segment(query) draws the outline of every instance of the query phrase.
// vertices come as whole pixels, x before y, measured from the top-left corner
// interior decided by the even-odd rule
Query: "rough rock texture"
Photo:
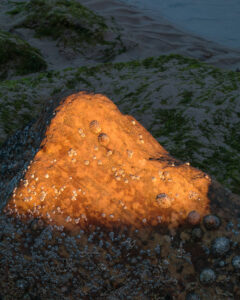
[[[104,64],[94,67],[86,67],[65,69],[60,72],[48,72],[17,80],[0,83],[0,144],[18,129],[24,128],[33,118],[38,118],[44,103],[48,106],[50,101],[56,97],[60,99],[68,95],[84,90],[91,92],[104,94],[116,104],[122,113],[131,115],[138,120],[171,155],[196,167],[213,177],[234,193],[240,194],[240,142],[240,124],[239,120],[240,112],[240,101],[238,101],[240,90],[240,74],[236,72],[225,72],[194,60],[177,55],[169,55],[149,58],[142,61],[133,61],[128,63]]]
[[[30,1],[6,3],[9,8],[7,14],[11,16],[10,21],[16,23],[10,28],[19,34],[23,34],[25,30],[35,31],[34,37],[39,38],[48,37],[56,41],[59,52],[68,59],[72,59],[78,55],[90,60],[105,62],[110,60],[117,55],[126,51],[128,47],[121,39],[121,31],[117,25],[112,21],[106,22],[104,18],[96,14],[92,11],[81,5],[78,1],[72,0],[40,0],[30,0]]]
[[[48,161],[42,159],[52,153],[47,151],[48,141],[53,141],[56,132],[71,131],[75,121],[84,122],[75,135],[68,135],[60,145],[55,144],[55,158],[59,150],[76,137],[81,138],[70,147],[78,147],[94,139],[99,148],[93,155],[102,155],[96,159],[86,159],[84,155],[90,156],[92,148],[88,147],[88,153],[81,151],[75,156],[68,148],[65,157],[72,166],[78,164],[77,159],[81,160],[79,176],[85,173],[85,182],[89,182],[89,177],[93,178],[92,173],[86,173],[85,169],[96,162],[96,169],[112,164],[120,144],[128,141],[135,150],[130,161],[134,161],[134,154],[141,155],[141,160],[155,153],[165,157],[165,161],[147,161],[144,172],[153,170],[156,165],[164,166],[171,171],[184,170],[197,171],[188,165],[175,161],[133,117],[121,115],[116,106],[104,96],[83,94],[70,96],[60,107],[58,98],[45,106],[37,122],[32,122],[6,141],[0,152],[0,164],[5,171],[1,178],[1,207],[8,199],[9,194],[16,185],[15,200],[11,198],[9,208],[14,206],[21,213],[26,206],[35,213],[20,219],[9,211],[0,213],[0,298],[5,299],[57,299],[159,299],[163,300],[172,299],[184,300],[193,297],[200,299],[236,299],[240,297],[238,259],[240,252],[240,219],[239,196],[230,193],[217,182],[204,177],[195,182],[209,180],[207,196],[210,202],[209,213],[219,219],[218,226],[208,228],[202,216],[200,204],[186,216],[186,221],[173,228],[162,222],[154,226],[153,217],[145,222],[134,223],[138,207],[129,206],[132,215],[121,228],[115,223],[116,217],[107,216],[99,220],[103,223],[96,226],[88,216],[90,210],[94,216],[93,205],[85,214],[88,219],[82,216],[77,225],[74,219],[66,223],[64,215],[69,208],[53,197],[69,192],[69,183],[78,184],[73,175],[71,180],[65,182],[66,188],[59,194],[53,195],[52,203],[58,204],[64,214],[59,213],[56,206],[54,215],[46,194],[44,201],[39,201],[42,207],[45,202],[50,214],[41,219],[41,212],[46,208],[37,206],[37,199],[24,202],[17,198],[21,189],[22,193],[26,193],[28,188],[33,190],[31,180],[35,178],[35,191],[39,189],[39,183],[44,182],[45,188],[53,178],[51,168],[35,170],[34,178],[29,177],[29,182],[23,181],[19,184],[20,179],[30,175],[30,170],[40,162],[35,160],[37,156],[47,168]],[[54,133],[51,126],[57,122],[64,113],[73,106],[78,95],[86,99],[81,103],[96,103],[91,98],[104,101],[104,107],[108,106],[114,110],[101,118],[100,104],[94,109],[85,109],[85,116],[75,109],[70,120],[66,118]],[[113,172],[107,172],[97,179],[97,183],[103,181],[105,176],[109,176],[109,183],[123,184],[119,192],[126,186],[132,186],[141,191],[141,180],[130,180],[125,185],[123,180],[130,177],[126,170],[124,178],[121,173],[119,182]],[[216,257],[212,247],[216,238],[229,239],[230,245],[221,257]],[[154,189],[156,182],[163,187],[175,187],[174,182],[158,178],[158,182],[150,181],[146,191]],[[118,142],[114,143],[114,129],[116,124],[122,124],[129,124],[125,132],[118,133]],[[196,211],[201,213],[201,222],[189,222],[189,218],[193,215],[197,216]],[[102,133],[109,135],[109,144],[99,145],[98,138],[100,134],[100,142],[107,142]],[[115,147],[112,155],[106,156],[112,143]],[[214,279],[209,281],[207,270],[212,270]],[[88,190],[81,189],[87,193],[80,198],[86,203]],[[183,183],[178,192],[184,188],[184,178],[177,177]],[[61,222],[64,226],[55,226],[54,222]],[[63,173],[54,174],[60,180]],[[90,113],[97,117],[87,119]],[[134,170],[141,168],[132,163]],[[115,224],[112,229],[104,225]],[[164,208],[154,207],[163,213]],[[119,117],[110,121],[114,114]],[[90,160],[89,164],[84,164],[84,160]],[[67,167],[62,165],[61,173]],[[103,126],[111,122],[113,126]],[[81,204],[77,196],[75,202]],[[98,160],[102,161],[102,165],[97,164]],[[101,190],[108,189],[106,184]],[[158,201],[165,199],[159,196]],[[154,216],[152,208],[150,216]],[[54,110],[58,111],[53,117]],[[138,135],[141,130],[142,138]],[[135,229],[141,224],[142,228]],[[55,184],[58,191],[60,187]],[[172,166],[173,161],[176,167]]]
[[[54,113],[38,152],[29,166],[24,178],[15,190],[7,207],[17,215],[23,215],[28,214],[42,217],[59,225],[80,224],[85,227],[86,223],[110,226],[119,224],[141,226],[148,224],[155,226],[159,223],[165,222],[177,225],[185,220],[190,211],[195,210],[202,216],[209,212],[209,200],[207,195],[210,183],[210,177],[201,171],[174,159],[169,154],[132,116],[122,115],[114,103],[104,96],[99,94],[78,93],[69,97],[61,103]]]

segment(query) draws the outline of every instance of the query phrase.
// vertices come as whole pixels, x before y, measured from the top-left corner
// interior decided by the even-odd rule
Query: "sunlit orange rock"
[[[169,154],[152,136],[149,132],[132,117],[121,113],[115,104],[106,97],[99,94],[89,94],[82,92],[70,96],[60,104],[53,115],[40,149],[29,166],[24,178],[14,192],[7,206],[16,216],[26,216],[31,215],[44,218],[48,222],[69,227],[77,225],[84,227],[88,224],[97,224],[107,226],[133,225],[137,227],[166,223],[175,226],[184,221],[190,212],[194,210],[202,216],[209,212],[209,200],[207,196],[210,179],[205,173],[173,158]]]

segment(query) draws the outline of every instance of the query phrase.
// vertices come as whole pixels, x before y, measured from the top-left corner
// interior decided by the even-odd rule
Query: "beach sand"
[[[122,29],[121,33],[124,41],[127,46],[127,51],[114,57],[113,62],[123,62],[138,59],[142,59],[151,56],[158,56],[164,54],[172,54],[170,53],[180,54],[191,58],[195,58],[201,61],[220,68],[235,71],[238,67],[240,70],[240,51],[228,48],[213,42],[180,30],[173,24],[163,17],[155,19],[143,11],[139,10],[135,7],[115,0],[79,0],[77,1],[110,21],[114,18],[118,26]],[[34,31],[26,28],[11,29],[14,24],[21,19],[15,17],[13,18],[5,13],[9,10],[9,1],[3,0],[0,4],[0,27],[4,30],[13,32],[24,39],[31,45],[39,49],[43,55],[51,70],[60,70],[67,67],[78,67],[82,65],[94,65],[96,62],[74,55],[69,49],[62,52],[56,45],[56,41],[46,38],[38,38],[34,37]]]
[[[180,30],[171,23],[165,17],[159,17],[159,19],[154,19],[135,7],[123,3],[115,0],[81,0],[79,2],[96,12],[107,18],[114,17],[116,21],[123,29],[123,36],[133,44],[136,42],[137,46],[126,52],[116,57],[114,61],[126,61],[134,59],[141,59],[150,56],[158,56],[162,54],[167,54],[174,53],[198,59],[203,62],[228,70],[235,70],[240,67],[240,51],[228,48],[213,42]]]

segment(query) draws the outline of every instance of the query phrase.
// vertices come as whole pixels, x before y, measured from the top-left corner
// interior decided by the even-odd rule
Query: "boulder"
[[[43,218],[47,223],[53,223],[57,226],[65,226],[70,229],[76,226],[85,227],[92,224],[108,227],[131,225],[137,228],[149,225],[154,226],[160,223],[169,225],[174,227],[184,222],[191,211],[196,211],[201,217],[209,213],[209,202],[208,193],[211,180],[208,175],[184,162],[174,159],[153,137],[138,121],[131,116],[122,114],[113,102],[103,95],[81,92],[70,96],[63,100],[53,113],[38,151],[29,165],[24,177],[19,182],[6,206],[5,211],[22,219],[33,217]]]

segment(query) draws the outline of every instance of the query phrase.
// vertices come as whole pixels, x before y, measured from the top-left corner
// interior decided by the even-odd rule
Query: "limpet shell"
[[[161,193],[156,196],[156,200],[159,206],[161,206],[163,208],[168,208],[170,207],[172,203],[172,199],[168,197],[169,196],[164,193]]]
[[[109,144],[108,143],[110,142],[110,140],[107,134],[105,133],[101,133],[98,137],[98,141],[101,145],[105,146]]]
[[[90,122],[89,127],[92,132],[97,134],[101,132],[101,128],[99,122],[96,120],[94,120]]]

